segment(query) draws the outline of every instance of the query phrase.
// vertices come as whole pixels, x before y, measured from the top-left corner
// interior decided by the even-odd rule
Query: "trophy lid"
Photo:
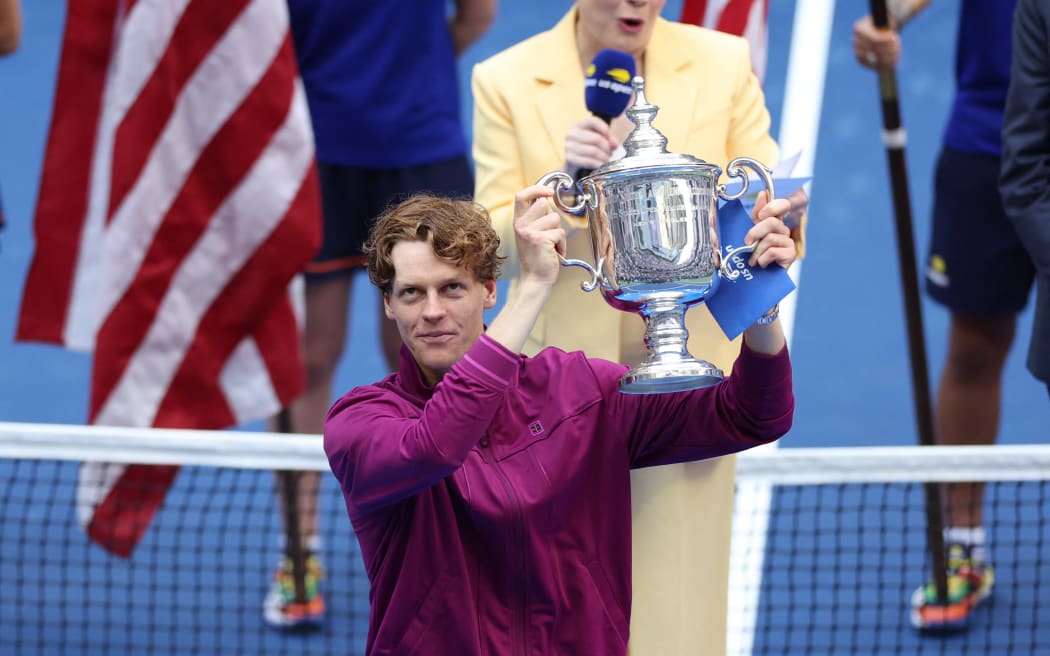
[[[696,157],[668,152],[666,148],[667,138],[651,124],[660,107],[647,102],[644,92],[644,78],[636,75],[631,83],[635,93],[635,103],[625,111],[635,126],[623,145],[626,153],[623,158],[611,161],[594,171],[590,177],[594,177],[609,173],[653,167],[672,167],[709,168],[720,173],[718,167]]]

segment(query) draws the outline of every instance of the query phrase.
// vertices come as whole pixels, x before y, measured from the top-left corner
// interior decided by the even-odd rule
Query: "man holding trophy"
[[[511,294],[521,282],[513,252],[512,194],[558,169],[577,179],[579,169],[599,169],[625,154],[622,147],[635,126],[625,113],[603,118],[584,102],[589,69],[602,49],[615,49],[628,54],[645,82],[645,93],[660,112],[653,123],[667,138],[667,150],[723,165],[743,156],[773,167],[779,159],[761,86],[753,74],[746,41],[735,36],[660,19],[663,0],[578,0],[555,26],[479,63],[473,71],[473,153],[476,166],[475,199],[488,210],[505,249]],[[631,634],[633,654],[721,654],[725,651],[729,560],[735,461],[730,457],[642,470],[633,472],[634,546],[634,611]],[[609,304],[609,290],[588,294],[580,292],[581,276],[568,269],[555,286],[522,351],[533,355],[549,345],[635,366],[652,356],[646,346],[647,323],[631,312],[620,312]],[[728,374],[740,347],[739,339],[729,339],[713,319],[705,302],[685,313],[688,350]],[[566,257],[576,262],[593,257],[591,219],[605,216],[606,195],[580,215],[562,212],[562,226],[567,232]],[[799,221],[789,221],[799,255],[803,250],[803,231]],[[613,175],[593,179],[603,190]]]
[[[468,201],[416,195],[384,213],[375,224],[366,247],[370,279],[382,290],[386,315],[395,321],[403,341],[400,369],[379,383],[354,389],[335,403],[326,420],[324,442],[332,471],[339,480],[370,580],[372,605],[366,654],[626,654],[631,613],[631,469],[717,457],[776,440],[790,428],[794,405],[785,337],[774,313],[756,320],[745,332],[732,374],[715,384],[681,392],[624,393],[621,389],[627,366],[547,347],[533,357],[519,355],[558,279],[567,239],[559,216],[550,209],[554,188],[535,184],[515,194],[513,215],[520,279],[496,318],[486,328],[482,313],[496,304],[499,240],[484,209]],[[790,207],[784,198],[768,202],[761,193],[745,238],[750,267],[788,267],[796,259],[796,248],[781,217]],[[696,224],[680,234],[696,240]],[[601,273],[601,285],[613,282]]]

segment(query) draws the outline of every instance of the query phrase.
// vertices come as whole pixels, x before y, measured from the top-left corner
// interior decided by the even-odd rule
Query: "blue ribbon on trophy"
[[[723,280],[718,292],[705,301],[713,317],[729,339],[734,339],[796,288],[786,269],[778,266],[763,267],[747,265],[751,253],[730,256],[730,267],[740,273],[732,280]],[[753,224],[750,215],[761,185],[749,185],[749,192],[740,200],[720,202],[718,213],[723,249],[728,250],[744,246],[744,237]],[[811,177],[790,177],[791,172],[799,158],[799,153],[781,162],[773,169],[773,181],[778,197],[787,197],[810,181]],[[739,180],[732,180],[726,186],[727,194],[735,194],[743,183]]]
[[[770,309],[796,288],[786,269],[775,264],[765,268],[749,265],[750,252],[729,256],[729,268],[738,272],[735,278],[722,280],[717,292],[705,300],[712,316],[729,339],[734,339]],[[723,251],[727,251],[744,246],[744,238],[748,230],[755,224],[739,199],[723,203],[719,211],[719,220]]]

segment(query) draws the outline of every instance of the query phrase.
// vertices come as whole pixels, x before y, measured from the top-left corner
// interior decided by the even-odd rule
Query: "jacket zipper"
[[[516,633],[521,638],[517,642],[518,647],[517,651],[523,656],[527,656],[526,635],[527,616],[526,618],[528,592],[526,563],[524,558],[525,546],[525,522],[520,500],[494,453],[490,452],[493,464],[507,493],[508,498],[512,503],[516,512],[518,521],[518,547],[516,556],[518,561],[521,584],[521,593],[517,600],[519,605],[515,620]]]

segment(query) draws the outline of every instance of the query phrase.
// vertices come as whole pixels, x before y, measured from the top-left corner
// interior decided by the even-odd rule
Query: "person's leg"
[[[344,351],[350,311],[353,272],[365,263],[360,249],[367,234],[367,217],[378,211],[371,191],[377,175],[371,170],[320,163],[318,167],[324,226],[323,243],[314,261],[308,267],[305,282],[305,307],[303,345],[305,384],[303,392],[287,407],[289,428],[294,433],[321,435],[328,408],[332,401],[332,385],[335,372]],[[319,477],[317,473],[305,472],[299,476],[299,533],[304,540],[318,535],[317,493]],[[279,481],[278,494],[284,499],[284,492]]]
[[[935,200],[926,291],[932,299],[950,310],[949,343],[944,367],[938,386],[934,416],[935,441],[940,444],[987,445],[996,442],[1000,415],[1002,372],[1015,335],[1016,317],[1025,306],[1034,280],[1034,271],[1022,245],[1003,210],[997,188],[1000,163],[999,157],[963,152],[945,146],[938,160],[935,179]],[[981,503],[983,487],[974,483],[947,486],[945,518],[947,526],[963,528],[980,526],[983,515]]]
[[[312,471],[277,472],[276,489],[282,527],[281,539],[282,555],[269,593],[264,601],[264,617],[271,626],[289,629],[313,628],[319,626],[325,616],[325,603],[318,587],[324,575],[320,554],[321,548],[319,511],[320,473]],[[275,427],[297,433],[320,435],[330,402],[334,374],[344,348],[351,288],[351,275],[343,275],[307,282],[305,294],[304,359],[306,378],[304,391],[287,408],[287,426]],[[294,496],[286,487],[291,484],[295,485]],[[290,511],[294,508],[294,520],[290,525]],[[298,545],[291,545],[290,539],[297,539]],[[294,497],[294,506],[288,500]]]
[[[352,285],[351,274],[347,274],[306,283],[305,299],[304,353],[306,376],[305,388],[301,395],[287,407],[292,432],[319,435],[323,433],[324,420],[331,402],[333,378],[345,346]],[[299,527],[301,536],[317,536],[319,530],[317,497],[320,477],[316,472],[302,472],[299,476],[298,495]],[[278,493],[283,500],[284,491],[279,484]]]
[[[934,437],[937,444],[986,445],[996,442],[1001,404],[1001,380],[1005,361],[1013,341],[1017,316],[1024,307],[1035,275],[1021,244],[1002,209],[997,187],[1000,158],[944,148],[938,160],[930,252],[926,277],[928,295],[950,311],[949,342],[945,365],[939,382],[934,413]],[[983,484],[960,483],[944,486],[944,537],[949,599],[941,599],[932,579],[913,592],[911,622],[917,628],[934,631],[954,630],[967,627],[972,610],[991,593],[994,577],[983,522]]]
[[[996,440],[1000,416],[1002,371],[1014,338],[1016,317],[983,317],[953,314],[950,323],[948,348],[945,365],[938,385],[935,414],[935,436],[938,444],[966,445],[993,444]],[[946,524],[951,527],[981,527],[983,517],[982,506],[983,484],[963,483],[946,486]]]
[[[333,378],[343,352],[349,321],[353,271],[364,262],[359,250],[365,234],[364,221],[356,217],[371,215],[371,171],[320,163],[319,170],[324,220],[324,239],[321,249],[306,271],[303,347],[305,386],[301,394],[286,407],[281,417],[271,422],[271,429],[318,436],[323,433],[324,420],[332,400]],[[318,626],[323,620],[325,608],[318,586],[323,574],[320,562],[320,474],[316,472],[280,472],[276,477],[276,490],[282,531],[279,539],[282,554],[271,589],[264,602],[264,619],[272,626],[283,628],[308,628]],[[294,491],[286,488],[294,483]]]

